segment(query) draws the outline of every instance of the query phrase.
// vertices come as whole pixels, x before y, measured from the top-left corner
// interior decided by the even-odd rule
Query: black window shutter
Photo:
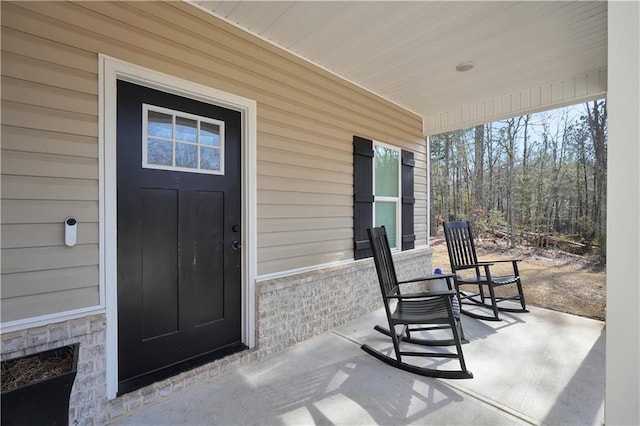
[[[416,239],[414,231],[414,206],[415,202],[414,193],[414,171],[415,161],[413,152],[401,150],[402,166],[402,179],[401,183],[402,189],[402,245],[401,250],[409,250],[414,248]]]
[[[367,229],[373,226],[373,183],[372,179],[374,154],[372,140],[354,136],[353,139],[353,155],[354,215],[353,219],[354,233],[354,259],[360,259],[372,256],[368,240]]]

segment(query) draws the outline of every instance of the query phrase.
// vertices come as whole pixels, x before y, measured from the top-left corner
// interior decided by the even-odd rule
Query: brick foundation
[[[261,356],[272,354],[321,333],[362,316],[383,306],[374,265],[372,258],[342,265],[270,279],[260,280],[256,283],[258,321],[257,328],[258,334],[257,339]],[[394,263],[400,280],[423,276],[430,273],[432,248],[424,248],[394,254]]]

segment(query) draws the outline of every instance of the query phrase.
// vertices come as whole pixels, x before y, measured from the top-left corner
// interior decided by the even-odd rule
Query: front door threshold
[[[145,374],[133,377],[119,382],[117,397],[162,380],[175,376],[183,372],[191,370],[211,362],[248,349],[248,346],[241,342],[237,342],[207,353],[199,355]]]

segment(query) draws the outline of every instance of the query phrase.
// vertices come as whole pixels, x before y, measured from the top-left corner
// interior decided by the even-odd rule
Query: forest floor
[[[523,259],[518,265],[522,280],[526,302],[530,305],[604,321],[606,309],[606,280],[605,267],[600,265],[596,256],[570,254],[559,250],[537,249],[530,247],[517,247],[511,250],[506,243],[492,240],[477,240],[476,245],[479,260]],[[434,268],[439,267],[447,274],[450,270],[448,254],[444,237],[431,237],[431,245],[434,249],[433,264]]]

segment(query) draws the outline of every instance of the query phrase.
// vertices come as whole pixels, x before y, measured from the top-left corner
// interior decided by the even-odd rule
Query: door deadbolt
[[[236,240],[232,242],[232,249],[237,250],[241,248],[241,243],[237,240]]]

